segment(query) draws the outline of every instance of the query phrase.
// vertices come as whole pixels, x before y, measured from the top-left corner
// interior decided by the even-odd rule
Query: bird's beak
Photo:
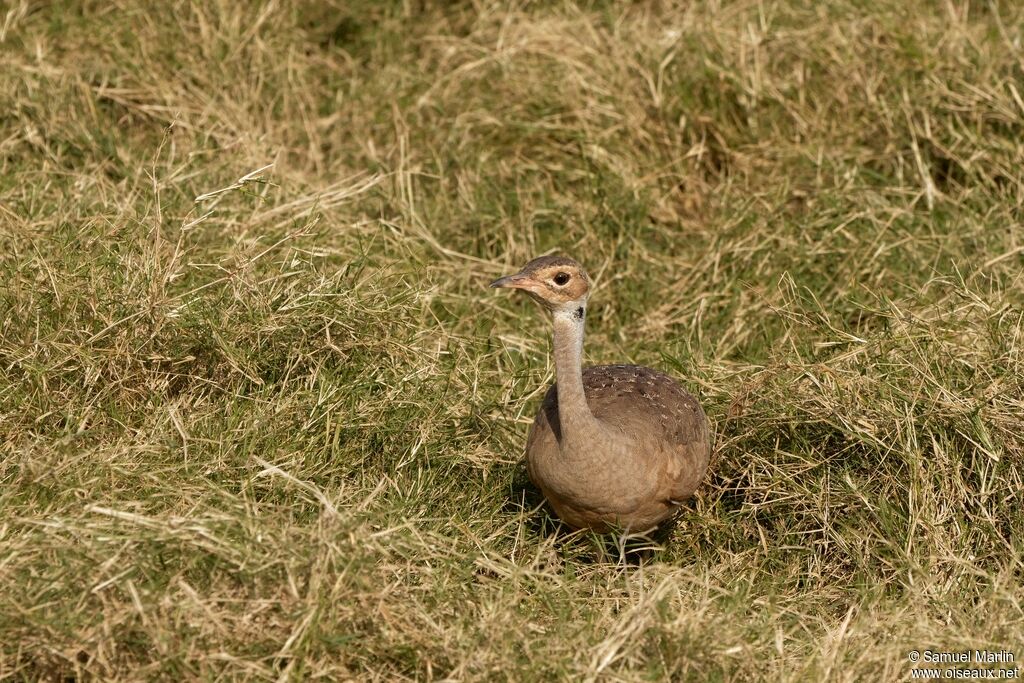
[[[506,276],[494,281],[490,285],[491,288],[511,288],[528,289],[530,280],[529,277],[519,273],[507,276]]]

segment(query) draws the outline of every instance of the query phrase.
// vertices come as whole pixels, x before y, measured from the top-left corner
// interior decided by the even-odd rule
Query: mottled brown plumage
[[[554,354],[558,381],[547,393],[526,442],[527,465],[531,480],[540,488],[560,518],[570,526],[605,531],[616,527],[638,532],[647,531],[671,515],[682,501],[690,497],[704,476],[710,457],[710,432],[705,414],[696,399],[665,374],[646,367],[627,365],[598,366],[580,369],[585,310],[591,282],[579,263],[564,257],[543,257],[530,262],[519,273],[499,279],[491,286],[523,289],[553,313],[555,332]]]

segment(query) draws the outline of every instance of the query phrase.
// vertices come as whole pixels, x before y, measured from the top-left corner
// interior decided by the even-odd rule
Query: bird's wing
[[[647,367],[615,365],[587,368],[582,372],[588,403],[596,417],[621,429],[638,442],[637,455],[651,459],[651,466],[663,471],[667,497],[676,500],[689,498],[704,472],[710,459],[710,430],[707,418],[698,401],[669,376]]]

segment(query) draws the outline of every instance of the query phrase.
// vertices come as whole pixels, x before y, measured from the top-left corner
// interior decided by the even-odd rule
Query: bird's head
[[[491,288],[508,288],[521,289],[552,312],[573,312],[584,307],[589,296],[591,285],[590,280],[586,272],[578,262],[570,258],[558,256],[545,256],[533,260],[526,264],[518,273],[503,277],[491,283]]]

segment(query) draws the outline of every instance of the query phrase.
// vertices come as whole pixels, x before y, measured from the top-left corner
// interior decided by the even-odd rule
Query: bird
[[[526,442],[526,462],[529,479],[538,487],[560,520],[572,528],[604,532],[649,533],[675,513],[681,504],[692,496],[708,470],[711,453],[711,431],[706,414],[697,399],[671,377],[655,369],[634,365],[601,365],[582,368],[582,355],[586,314],[592,283],[580,262],[566,256],[550,255],[533,259],[518,272],[495,280],[489,287],[522,290],[551,314],[556,382],[548,389],[533,423]]]

